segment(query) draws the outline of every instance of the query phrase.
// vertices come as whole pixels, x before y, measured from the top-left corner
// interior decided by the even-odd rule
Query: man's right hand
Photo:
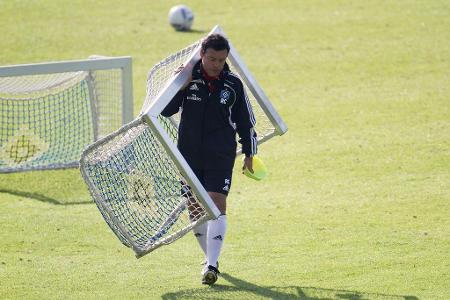
[[[192,74],[189,74],[189,75],[187,80],[181,88],[181,90],[184,90],[189,84],[192,80]],[[174,75],[179,73],[184,69],[184,65],[182,64],[174,71]]]

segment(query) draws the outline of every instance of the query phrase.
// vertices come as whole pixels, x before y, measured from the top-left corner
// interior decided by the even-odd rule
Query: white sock
[[[226,231],[227,223],[226,215],[220,215],[217,219],[208,221],[207,247],[207,266],[210,265],[216,267],[218,259],[220,255],[221,250]]]
[[[196,226],[193,230],[194,234],[197,239],[197,240],[205,255],[206,257],[207,253],[207,236],[208,222],[206,222],[198,226]]]

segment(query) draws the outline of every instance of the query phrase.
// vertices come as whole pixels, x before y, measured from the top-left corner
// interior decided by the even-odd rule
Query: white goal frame
[[[80,165],[81,172],[93,198],[108,225],[123,244],[133,249],[138,259],[164,245],[169,244],[182,237],[194,227],[208,220],[217,218],[221,213],[182,155],[160,116],[162,111],[186,82],[195,64],[200,58],[200,43],[183,63],[184,67],[179,73],[167,78],[165,85],[160,91],[155,98],[147,98],[139,116],[132,122],[88,147],[81,156]],[[164,152],[176,168],[178,173],[183,179],[193,192],[195,199],[201,206],[205,213],[199,220],[184,223],[174,232],[167,236],[163,230],[157,232],[142,222],[140,218],[122,209],[128,206],[131,201],[129,193],[125,197],[121,191],[118,196],[116,191],[130,190],[123,187],[131,182],[128,178],[131,174],[135,157],[146,157],[138,161],[142,165],[155,163],[149,158],[154,153],[159,153],[154,149],[144,149],[133,144],[138,138],[143,145],[154,145],[154,138],[158,143],[158,149],[164,149]],[[261,143],[276,135],[283,135],[288,128],[238,54],[230,42],[229,60],[253,95],[256,100],[273,126],[273,132],[265,136],[257,142]],[[103,179],[102,174],[119,173],[117,170],[111,171],[110,161],[125,179],[112,182]],[[146,195],[141,203],[142,207],[151,206],[151,198]],[[226,36],[220,26],[215,26],[209,34],[217,33]],[[173,220],[172,214],[177,214],[177,207],[163,224]],[[175,119],[170,119],[175,129],[178,125]],[[145,155],[134,155],[134,151],[140,151]],[[140,137],[152,135],[151,140]],[[161,236],[154,241],[153,236]],[[149,172],[144,175],[154,176]],[[165,161],[164,157],[157,162]],[[159,223],[158,227],[166,228]],[[152,214],[144,216],[152,218]],[[151,91],[147,90],[147,97]],[[146,135],[141,132],[152,133]],[[146,243],[141,242],[144,238]]]
[[[5,66],[0,66],[0,94],[4,88],[8,88],[6,85],[2,87],[2,77],[7,77],[11,78],[23,76],[44,75],[57,74],[62,73],[91,72],[113,70],[120,70],[120,77],[121,103],[116,103],[121,110],[120,114],[116,120],[122,125],[129,123],[133,120],[133,93],[132,70],[132,58],[129,56],[116,57],[92,56],[88,59],[74,60],[13,65]],[[0,166],[0,173],[7,173],[25,171],[50,169],[75,168],[79,166],[78,159],[71,161],[66,161],[62,163],[52,163],[33,166]],[[97,125],[93,119],[93,136],[95,141],[105,135],[110,133],[109,130],[99,135]],[[92,86],[89,86],[89,92],[92,96]],[[84,148],[79,148],[80,154]],[[91,102],[91,106],[96,105]],[[119,129],[115,128],[110,131]]]
[[[232,44],[230,40],[228,40],[230,48],[228,58],[252,93],[257,101],[268,117],[275,128],[275,130],[271,135],[265,136],[262,140],[258,140],[259,144],[277,135],[282,135],[287,132],[287,126],[273,106],[268,98]],[[184,84],[191,73],[195,64],[200,58],[201,45],[200,44],[187,61],[184,63],[184,67],[166,86],[160,93],[158,96],[158,101],[154,101],[142,114],[147,116],[149,118],[157,118],[162,111],[176,94]],[[209,34],[220,34],[226,37],[226,35],[220,26],[216,25]]]
[[[131,56],[115,57],[92,56],[94,58],[88,59],[53,62],[29,64],[24,64],[4,66],[0,66],[0,77],[6,77],[30,75],[48,74],[69,72],[103,70],[117,68],[121,68],[122,78],[122,125],[131,122],[133,119],[133,93],[132,70],[132,60]]]

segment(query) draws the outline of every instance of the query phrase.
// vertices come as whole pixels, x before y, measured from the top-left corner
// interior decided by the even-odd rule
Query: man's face
[[[200,56],[201,56],[202,64],[203,68],[208,75],[212,77],[217,77],[223,69],[228,55],[228,51],[227,49],[221,50],[218,51],[211,48],[207,48],[205,52],[201,51]]]

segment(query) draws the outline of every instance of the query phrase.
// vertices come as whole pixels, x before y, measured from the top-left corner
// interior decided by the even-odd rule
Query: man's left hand
[[[244,159],[243,170],[247,169],[252,173],[254,173],[253,168],[253,157],[247,157],[247,155]]]

